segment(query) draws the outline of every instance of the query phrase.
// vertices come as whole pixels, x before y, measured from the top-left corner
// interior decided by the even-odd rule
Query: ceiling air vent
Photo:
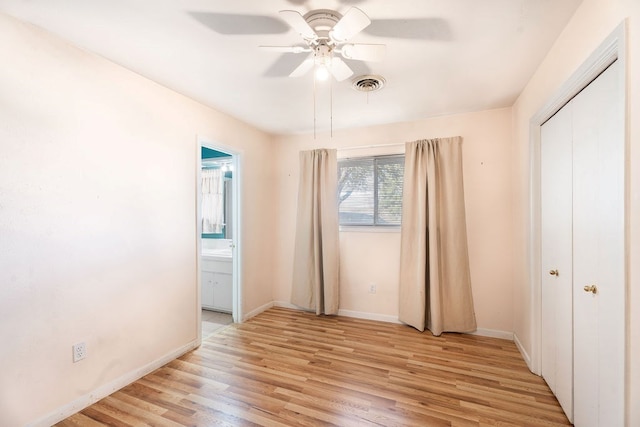
[[[384,85],[386,81],[382,76],[376,75],[363,75],[356,78],[352,80],[352,86],[355,90],[363,92],[372,92],[380,90]]]

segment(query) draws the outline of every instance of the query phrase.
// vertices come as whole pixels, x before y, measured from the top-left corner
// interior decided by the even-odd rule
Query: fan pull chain
[[[330,138],[334,137],[333,136],[333,113],[332,109],[333,105],[333,78],[330,77]]]
[[[316,81],[315,76],[314,74],[313,81],[313,111],[314,117],[313,117],[314,137],[314,141],[316,138],[316,115],[317,117],[316,108],[316,89],[317,91],[316,85]]]

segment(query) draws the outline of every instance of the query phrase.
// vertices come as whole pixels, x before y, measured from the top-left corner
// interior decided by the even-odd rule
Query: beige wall
[[[629,320],[628,324],[629,342],[629,425],[640,425],[640,372],[640,270],[640,81],[637,77],[640,73],[640,3],[636,0],[585,0],[582,4],[545,59],[514,106],[513,187],[514,201],[513,234],[514,260],[513,277],[514,289],[515,333],[527,353],[532,351],[531,297],[530,268],[529,260],[531,236],[529,226],[531,220],[530,185],[530,161],[529,120],[554,94],[571,75],[622,21],[628,17],[628,50],[627,55],[628,97],[629,183],[629,279],[628,298]]]
[[[334,132],[333,139],[322,133],[315,141],[312,135],[279,137],[278,142],[278,187],[280,191],[278,202],[278,255],[276,261],[274,295],[275,301],[288,302],[290,298],[298,177],[298,151],[321,147],[338,148],[339,157],[403,152],[404,147],[378,148],[374,150],[339,150],[347,147],[403,143],[419,139],[460,135],[464,138],[463,148],[464,176],[472,286],[479,329],[513,332],[511,249],[511,194],[510,179],[511,109],[496,110],[442,117],[420,121]],[[400,232],[342,232],[340,234],[341,252],[341,309],[396,319],[398,311],[398,293]],[[368,294],[369,283],[377,283],[377,294]]]
[[[531,352],[530,243],[530,173],[529,120],[621,21],[628,18],[629,247],[629,403],[640,402],[640,229],[640,53],[640,3],[636,0],[585,0],[512,109],[495,110],[337,132],[332,139],[325,134],[272,138],[230,117],[203,106],[110,63],[72,47],[36,29],[0,14],[0,201],[0,367],[0,425],[22,425],[32,422],[120,377],[193,343],[196,337],[196,246],[195,217],[196,136],[242,151],[243,212],[244,308],[246,313],[272,301],[289,301],[291,281],[299,151],[314,148],[399,143],[430,137],[461,135],[464,139],[464,165],[471,271],[479,328],[516,333],[526,352]],[[393,318],[397,315],[399,233],[343,232],[341,236],[342,264],[341,309]],[[77,364],[71,364],[71,344],[87,341],[89,358]],[[640,425],[640,405],[630,404],[629,425]],[[367,294],[369,283],[377,283],[377,294]],[[364,155],[366,150],[352,150],[340,155]],[[398,147],[376,150],[379,155]]]
[[[244,216],[244,241],[239,243],[245,259],[245,307],[247,311],[272,301],[273,177],[266,158],[271,158],[271,138],[236,120],[205,107],[107,61],[73,47],[37,29],[0,14],[0,204],[0,426],[20,426],[36,422],[101,387],[192,344],[197,337],[196,228],[196,144],[197,134],[243,152]],[[87,344],[88,358],[73,365],[71,357],[72,344],[83,341]]]

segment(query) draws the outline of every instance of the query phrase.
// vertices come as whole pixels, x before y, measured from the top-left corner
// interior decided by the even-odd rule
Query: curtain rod
[[[337,148],[338,151],[354,150],[359,149],[368,149],[386,147],[401,146],[405,146],[405,143],[392,143],[388,144],[378,144],[362,146],[354,146],[341,148]]]

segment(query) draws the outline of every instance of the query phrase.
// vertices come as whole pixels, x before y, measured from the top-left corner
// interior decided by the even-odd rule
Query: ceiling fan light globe
[[[330,67],[331,63],[331,56],[327,55],[320,55],[315,57],[314,61],[317,66],[319,66]]]
[[[316,68],[315,72],[315,76],[316,80],[321,81],[325,81],[329,78],[330,74],[329,70],[328,70],[327,66],[323,65],[318,65]]]

